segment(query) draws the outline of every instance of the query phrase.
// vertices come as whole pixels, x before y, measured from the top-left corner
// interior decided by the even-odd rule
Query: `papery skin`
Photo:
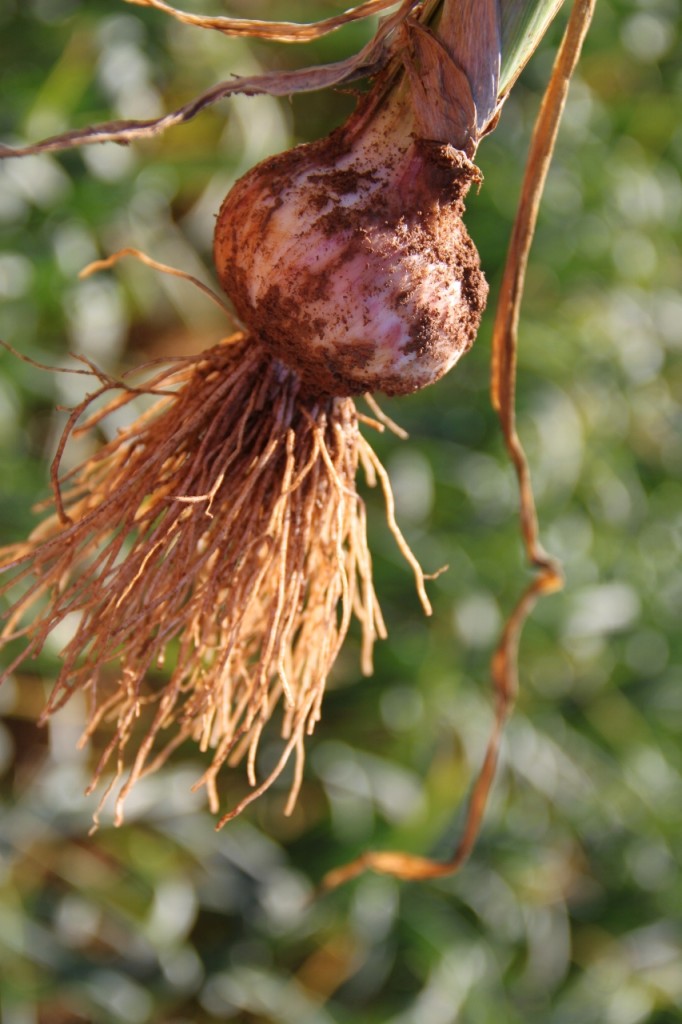
[[[448,145],[415,137],[409,115],[392,104],[370,116],[362,107],[345,125],[321,141],[304,145],[260,163],[237,182],[224,201],[216,225],[214,252],[217,275],[243,321],[273,354],[298,373],[305,387],[321,395],[349,395],[379,391],[389,395],[408,394],[440,379],[470,347],[478,330],[488,291],[477,252],[463,224],[464,197],[479,172],[463,153]]]

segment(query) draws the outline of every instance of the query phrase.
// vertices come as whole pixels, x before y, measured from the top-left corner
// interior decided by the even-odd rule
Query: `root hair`
[[[139,778],[161,766],[172,751],[189,738],[213,755],[197,786],[205,786],[212,811],[219,811],[218,778],[222,768],[244,761],[251,790],[219,821],[221,826],[273,783],[293,756],[296,765],[286,810],[291,812],[302,778],[304,739],[318,722],[325,683],[354,615],[362,629],[362,671],[371,672],[373,643],[386,632],[373,584],[364,505],[354,484],[358,465],[385,490],[390,527],[414,571],[421,599],[428,611],[423,574],[395,524],[388,476],[359,429],[355,405],[350,398],[314,399],[302,392],[298,377],[275,360],[252,337],[238,335],[199,355],[159,368],[145,385],[136,387],[98,375],[102,386],[69,416],[53,473],[54,511],[24,543],[0,553],[9,576],[0,593],[12,598],[1,641],[23,638],[28,642],[8,672],[41,650],[50,632],[76,612],[73,634],[62,652],[62,668],[42,719],[61,707],[77,689],[89,694],[90,716],[83,742],[105,721],[114,730],[98,761],[90,791],[113,766],[113,775],[97,810],[115,792],[115,822],[121,823],[125,798]],[[142,393],[158,396],[154,405],[75,470],[60,475],[57,463],[71,434],[96,431],[103,419]],[[265,727],[276,711],[283,747],[277,763],[260,781],[256,756]],[[92,404],[106,392],[115,392],[103,410]]]

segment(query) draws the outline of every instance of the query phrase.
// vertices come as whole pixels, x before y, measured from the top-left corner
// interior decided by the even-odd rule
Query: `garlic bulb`
[[[245,325],[274,355],[298,373],[305,387],[317,394],[348,395],[379,391],[390,395],[410,393],[433,382],[449,370],[473,342],[485,304],[487,287],[475,248],[461,220],[466,192],[478,172],[464,154],[448,145],[415,137],[406,106],[390,103],[377,112],[361,108],[345,125],[324,139],[263,161],[237,182],[224,201],[216,225],[214,255],[219,278]]]

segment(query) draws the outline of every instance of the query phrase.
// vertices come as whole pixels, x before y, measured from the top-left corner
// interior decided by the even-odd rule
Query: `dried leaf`
[[[338,15],[312,23],[300,24],[289,22],[274,22],[237,18],[194,15],[173,7],[162,0],[125,0],[125,2],[138,6],[154,8],[171,16],[182,23],[215,30],[230,36],[240,36],[253,37],[286,43],[302,43],[318,39],[335,31],[347,24],[375,15],[397,5],[395,0],[368,0]]]
[[[356,54],[340,62],[290,71],[235,78],[218,84],[178,109],[159,118],[144,120],[118,120],[66,132],[23,147],[0,146],[0,158],[19,157],[46,152],[60,151],[86,145],[108,142],[123,144],[155,137],[170,128],[188,122],[205,109],[222,99],[234,94],[284,96],[326,88],[377,74],[387,63],[392,55],[391,36],[396,28],[418,4],[418,0],[404,0],[397,12],[382,22],[372,40]]]
[[[405,24],[407,51],[403,59],[409,78],[417,125],[420,134],[425,138],[446,142],[472,156],[477,144],[476,119],[476,109],[467,76],[452,59],[441,41],[426,27],[410,18]]]
[[[498,0],[461,0],[455,3],[444,3],[441,17],[438,24],[438,35],[451,57],[467,76],[475,105],[477,130],[480,136],[497,112],[501,49],[500,14]]]

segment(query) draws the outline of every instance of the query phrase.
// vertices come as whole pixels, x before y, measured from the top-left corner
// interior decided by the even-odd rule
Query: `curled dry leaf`
[[[125,2],[138,6],[154,8],[169,15],[182,23],[220,32],[226,35],[265,39],[283,43],[305,43],[321,38],[349,24],[380,13],[396,6],[396,0],[368,0],[338,15],[307,24],[288,22],[276,22],[219,16],[215,17],[196,15],[177,9],[161,0],[125,0]]]
[[[403,0],[396,13],[381,22],[372,40],[356,54],[339,62],[289,71],[231,78],[214,86],[175,110],[158,118],[143,120],[117,120],[65,132],[25,146],[12,147],[0,144],[0,158],[14,158],[46,152],[57,152],[82,146],[110,142],[125,144],[155,137],[174,127],[187,122],[218,101],[235,94],[285,96],[328,88],[378,74],[387,64],[393,52],[393,35],[396,29],[413,10],[420,5],[420,0]]]

